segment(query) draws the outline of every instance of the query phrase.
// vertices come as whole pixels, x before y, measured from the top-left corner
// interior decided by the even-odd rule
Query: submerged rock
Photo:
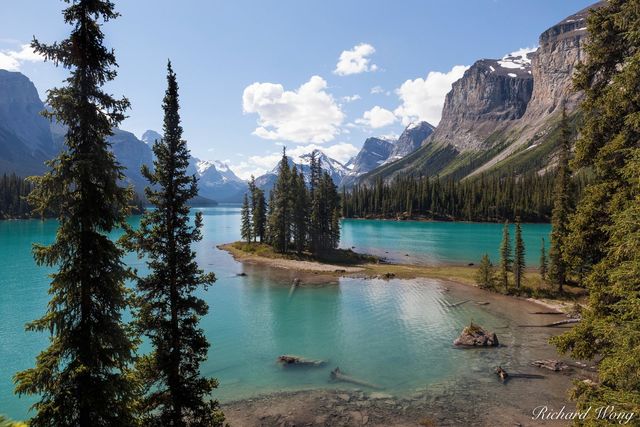
[[[499,342],[496,333],[490,332],[475,324],[471,323],[469,326],[465,327],[459,337],[452,343],[457,346],[464,346],[468,347],[479,346],[498,346]]]

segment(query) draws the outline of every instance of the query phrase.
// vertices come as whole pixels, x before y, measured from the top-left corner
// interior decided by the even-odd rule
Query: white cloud
[[[285,91],[281,84],[256,82],[246,87],[243,94],[243,112],[248,113],[258,113],[258,127],[254,130],[253,134],[265,139],[274,140],[284,140],[299,143],[321,143],[333,140],[340,131],[340,126],[344,118],[343,112],[330,93],[326,92],[327,84],[325,80],[318,76],[314,76],[294,91]]]
[[[0,51],[0,69],[4,69],[10,71],[19,71],[23,62],[38,62],[43,61],[43,57],[36,53],[29,44],[20,45],[20,50],[4,50]]]
[[[402,103],[394,112],[396,116],[400,117],[404,125],[410,124],[411,122],[424,120],[435,126],[439,123],[446,94],[451,90],[452,83],[459,79],[469,67],[461,65],[456,65],[449,71],[445,73],[441,72],[429,72],[425,79],[420,78],[405,81],[396,91]]]
[[[366,72],[375,71],[379,68],[376,64],[371,64],[369,57],[375,52],[375,48],[368,44],[362,43],[355,46],[350,50],[342,51],[335,69],[333,73],[342,76]]]
[[[247,160],[236,163],[228,162],[231,169],[239,177],[245,179],[249,179],[251,175],[257,177],[269,171],[273,170],[280,160],[282,156],[282,150],[277,150],[263,155],[255,156],[250,156]],[[301,155],[307,154],[316,149],[323,151],[326,155],[342,163],[346,162],[358,153],[359,149],[348,143],[340,142],[330,146],[326,146],[315,144],[299,145],[287,150],[287,155],[291,157],[298,163]]]
[[[393,112],[379,106],[374,106],[371,110],[365,111],[362,118],[356,120],[356,124],[364,125],[375,129],[390,125],[394,123],[397,119]]]
[[[355,95],[348,96],[344,96],[340,99],[344,102],[350,103],[361,99],[361,96],[357,94],[353,94]]]

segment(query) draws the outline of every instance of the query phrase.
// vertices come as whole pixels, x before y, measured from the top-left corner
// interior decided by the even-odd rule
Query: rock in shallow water
[[[469,326],[465,327],[460,335],[453,343],[454,345],[467,347],[482,346],[498,346],[499,342],[496,333],[490,332],[475,324],[471,323]]]

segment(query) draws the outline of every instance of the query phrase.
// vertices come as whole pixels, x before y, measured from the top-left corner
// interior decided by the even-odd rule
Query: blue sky
[[[161,130],[162,117],[161,102],[165,87],[166,60],[170,58],[180,81],[183,128],[194,157],[227,161],[242,177],[272,168],[284,144],[295,156],[316,147],[343,161],[358,151],[367,136],[398,135],[408,122],[419,119],[438,122],[440,106],[451,83],[476,59],[501,57],[520,48],[535,47],[540,33],[561,19],[593,3],[585,0],[488,0],[304,1],[296,0],[224,1],[114,0],[122,17],[104,26],[108,45],[115,48],[120,67],[118,79],[107,88],[116,95],[124,94],[133,102],[129,118],[120,126],[140,136],[147,129]],[[48,42],[62,39],[69,33],[61,18],[62,0],[0,0],[0,68],[19,70],[32,79],[44,99],[46,89],[59,85],[65,72],[39,60],[21,47],[35,36]]]

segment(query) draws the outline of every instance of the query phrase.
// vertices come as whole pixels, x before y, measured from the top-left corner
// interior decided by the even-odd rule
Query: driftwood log
[[[541,315],[561,315],[566,314],[558,311],[557,311],[538,311],[534,312],[530,312],[530,314]]]
[[[361,380],[352,377],[345,374],[341,371],[339,367],[336,367],[330,374],[330,378],[335,381],[340,381],[354,384],[363,386],[374,389],[383,389],[380,386]]]
[[[561,371],[567,369],[568,367],[566,364],[558,360],[552,359],[545,359],[543,360],[536,360],[531,362],[531,365],[541,368],[548,369],[552,371]]]
[[[465,300],[460,302],[452,304],[447,304],[447,307],[452,308],[457,307],[470,301],[471,300]]]
[[[569,324],[577,323],[581,321],[581,319],[577,318],[575,319],[570,319],[554,322],[548,324],[538,325],[519,325],[519,327],[554,327]]]
[[[284,366],[301,366],[314,367],[323,366],[326,362],[323,360],[319,360],[307,359],[299,356],[291,355],[282,355],[278,357],[277,361]]]
[[[533,374],[514,373],[510,374],[505,371],[500,365],[495,370],[495,372],[503,383],[505,383],[511,379],[515,378],[528,379],[544,379],[545,377],[541,375]]]

